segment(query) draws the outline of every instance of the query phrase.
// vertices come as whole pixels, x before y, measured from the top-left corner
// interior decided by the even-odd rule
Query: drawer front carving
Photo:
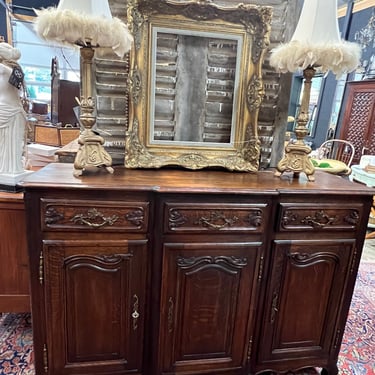
[[[146,233],[149,219],[149,202],[129,202],[107,201],[103,203],[85,200],[70,200],[69,202],[58,200],[41,199],[41,224],[42,230],[74,230],[109,231],[137,232]]]
[[[310,204],[302,204],[280,203],[280,210],[279,231],[327,231],[338,230],[355,231],[360,224],[361,220],[363,207],[359,204],[343,205],[321,204],[315,206]]]
[[[268,208],[268,204],[235,204],[229,203],[217,204],[205,203],[207,204],[189,203],[180,204],[176,203],[166,203],[164,211],[164,233],[189,232],[203,232],[207,231],[214,232],[224,232],[228,231],[232,232],[241,231],[260,233],[264,231]]]

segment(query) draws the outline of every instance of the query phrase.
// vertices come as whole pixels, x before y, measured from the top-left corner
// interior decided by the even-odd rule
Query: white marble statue
[[[23,86],[23,74],[21,69],[17,62],[21,55],[19,50],[5,42],[1,42],[0,45],[0,174],[13,175],[24,173],[24,168],[22,158],[25,140],[26,114],[23,107],[20,94],[23,94],[20,90]],[[10,81],[13,81],[13,85]]]

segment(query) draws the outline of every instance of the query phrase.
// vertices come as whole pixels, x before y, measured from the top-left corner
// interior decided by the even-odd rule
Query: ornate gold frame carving
[[[218,6],[207,0],[191,0],[187,1],[165,0],[160,1],[150,0],[130,0],[128,4],[128,16],[129,28],[134,37],[134,47],[131,52],[130,63],[129,91],[130,95],[129,126],[126,137],[125,158],[125,168],[158,168],[170,165],[193,169],[212,167],[221,167],[231,170],[257,172],[259,165],[260,143],[258,139],[257,126],[258,111],[264,95],[261,68],[264,53],[269,43],[269,39],[272,11],[271,7],[241,4],[234,6]],[[190,32],[195,35],[201,33],[212,32],[228,39],[233,38],[240,41],[241,48],[238,53],[235,77],[238,83],[235,89],[236,100],[233,101],[232,133],[228,144],[197,142],[186,143],[177,141],[156,143],[151,138],[150,128],[152,115],[150,110],[154,96],[152,80],[152,58],[156,53],[152,48],[153,28]]]

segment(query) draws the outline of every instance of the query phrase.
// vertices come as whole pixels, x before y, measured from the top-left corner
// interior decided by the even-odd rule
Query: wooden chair
[[[355,152],[355,148],[353,144],[349,141],[341,139],[331,139],[322,143],[318,150],[317,154],[319,159],[331,159],[340,161],[346,164],[348,168],[345,172],[339,174],[348,175],[352,172],[350,167],[354,157]]]

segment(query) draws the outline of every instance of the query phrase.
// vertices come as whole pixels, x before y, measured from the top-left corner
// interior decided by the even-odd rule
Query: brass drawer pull
[[[239,220],[238,217],[234,216],[231,218],[227,218],[223,213],[219,212],[212,212],[209,217],[202,217],[195,223],[201,225],[210,229],[217,230],[223,229],[223,228],[232,226]]]
[[[304,224],[311,226],[314,228],[323,228],[327,226],[330,226],[334,224],[338,221],[338,217],[336,216],[329,216],[324,210],[320,210],[315,212],[314,216],[309,215],[305,217],[305,218],[301,220],[301,223]]]
[[[119,217],[116,215],[114,215],[110,217],[105,217],[101,212],[94,208],[87,211],[87,214],[79,214],[74,216],[71,220],[73,222],[77,224],[82,224],[86,225],[90,227],[98,228],[107,225],[112,225],[117,221]]]

